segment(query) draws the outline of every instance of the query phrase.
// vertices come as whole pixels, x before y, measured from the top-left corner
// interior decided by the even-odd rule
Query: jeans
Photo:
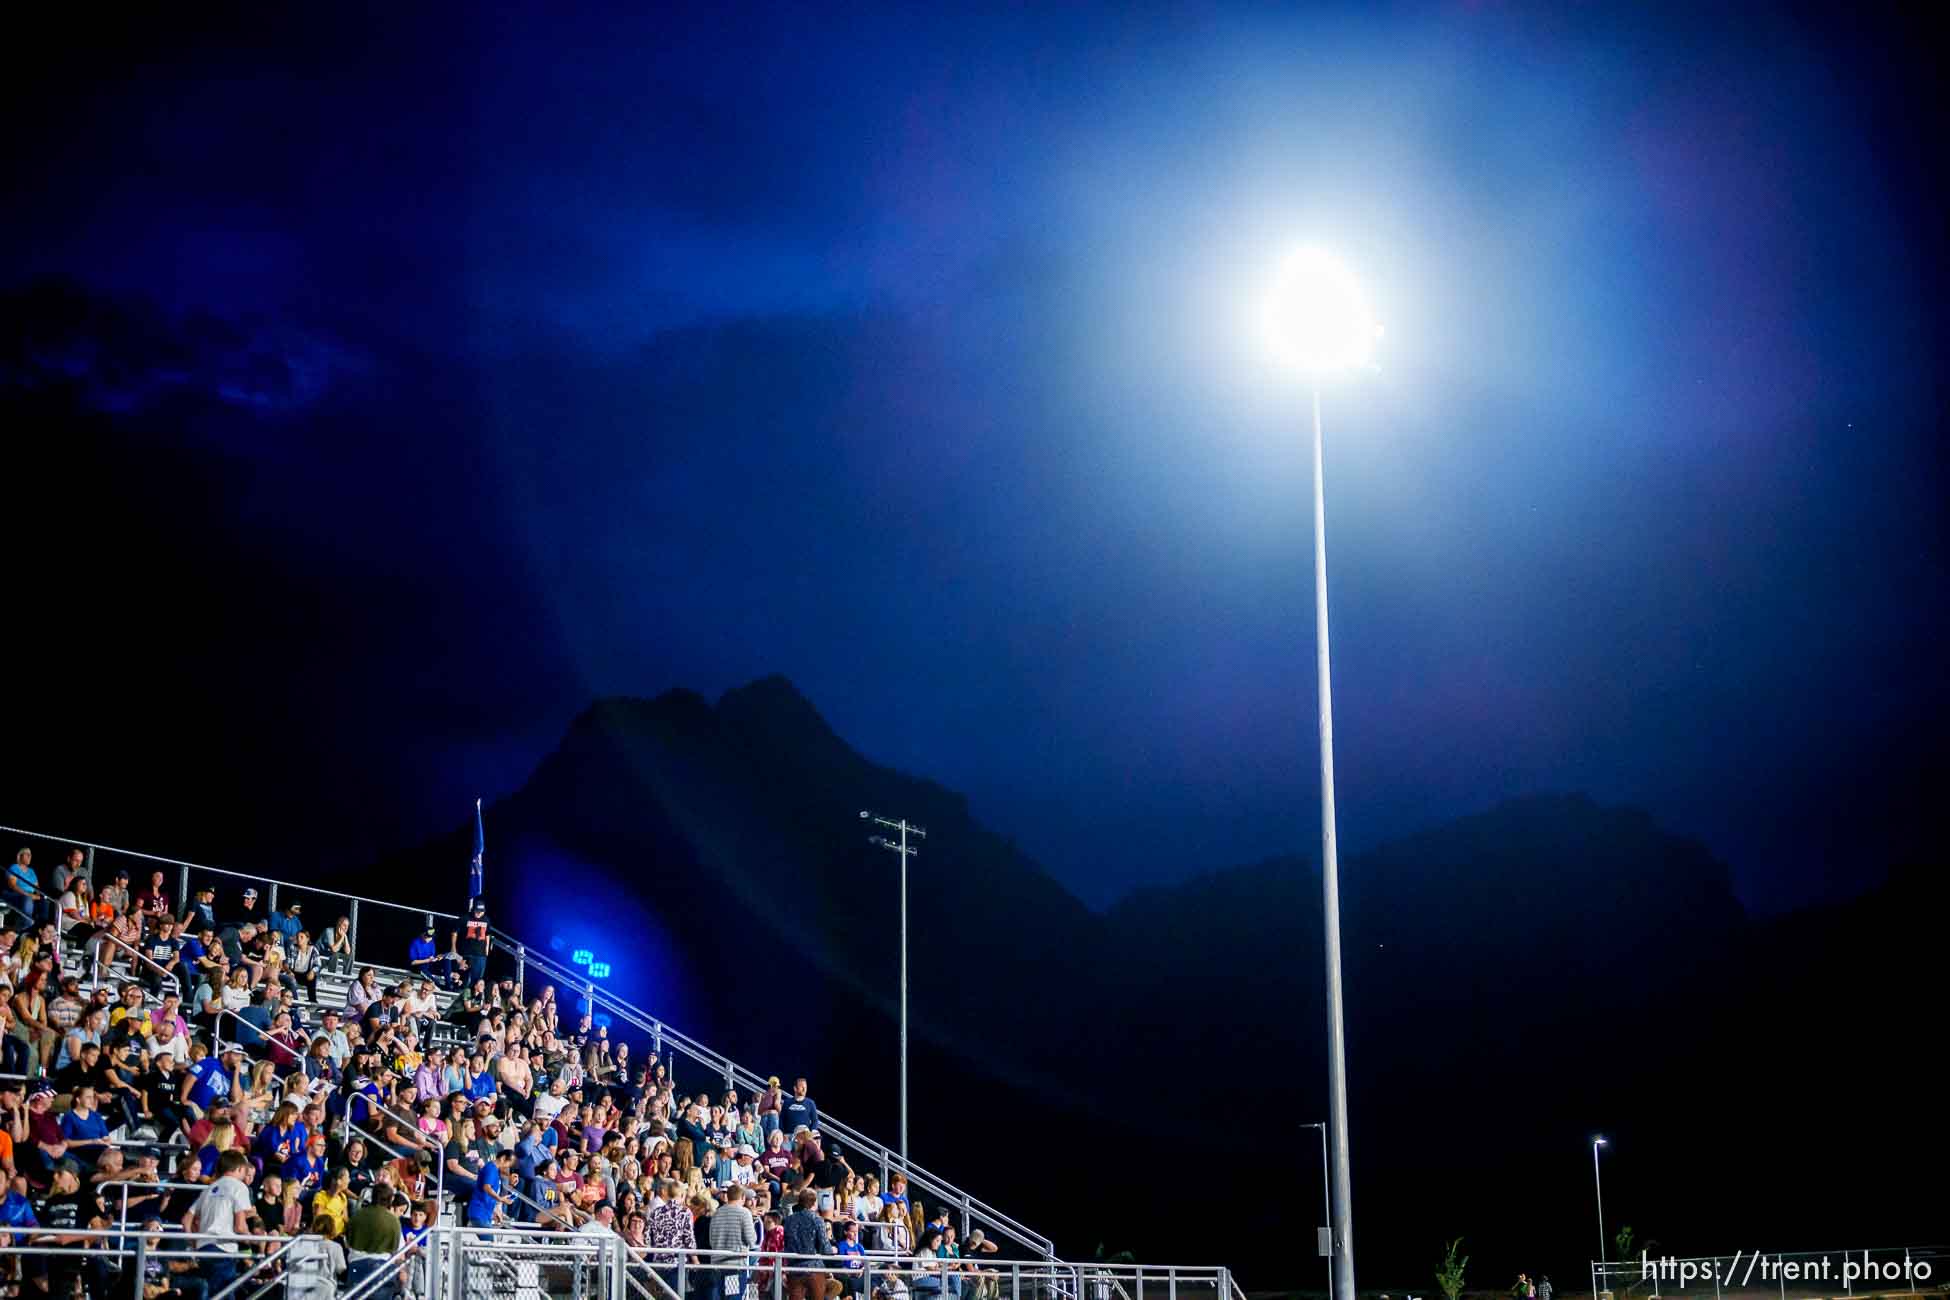
[[[371,1291],[364,1293],[373,1300],[395,1300],[398,1293],[397,1279],[392,1275],[397,1266],[384,1259],[368,1259],[351,1260],[348,1265],[348,1289],[356,1287],[367,1278],[383,1270],[389,1274],[387,1280],[378,1283]]]
[[[204,1246],[198,1252],[202,1257],[200,1261],[200,1275],[209,1290],[220,1290],[234,1281],[239,1272],[238,1256],[234,1253],[222,1250],[213,1246]]]

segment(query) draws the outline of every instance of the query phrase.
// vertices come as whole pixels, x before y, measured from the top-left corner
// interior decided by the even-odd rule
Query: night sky
[[[1133,887],[1317,843],[1305,393],[1265,361],[1254,328],[1266,274],[1294,242],[1326,243],[1361,272],[1386,328],[1377,369],[1324,395],[1342,842],[1360,848],[1524,792],[1567,789],[1640,805],[1729,861],[1745,902],[1770,911],[1859,889],[1914,846],[1944,762],[1941,99],[1920,27],[1897,15],[1473,3],[1326,7],[1170,6],[580,11],[554,6],[241,7],[197,20],[83,17],[7,54],[4,381],[15,400],[78,402],[89,436],[6,430],[16,683],[38,698],[9,728],[9,814],[194,856],[311,868],[370,856],[462,823],[474,797],[513,790],[589,699],[787,675],[864,754],[947,783],[1093,905]]]

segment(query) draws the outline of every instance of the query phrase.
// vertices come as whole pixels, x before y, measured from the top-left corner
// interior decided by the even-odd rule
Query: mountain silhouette
[[[772,676],[709,701],[693,692],[601,700],[583,712],[521,790],[489,807],[489,895],[502,922],[533,942],[595,934],[618,951],[617,990],[758,1071],[811,1076],[821,1105],[887,1142],[896,1135],[897,861],[868,841],[861,808],[907,817],[928,829],[910,876],[913,1157],[1085,1257],[1098,1241],[1157,1259],[1226,1260],[1255,1285],[1318,1286],[1311,1227],[1320,1220],[1318,1134],[1298,1126],[1326,1116],[1319,865],[1300,856],[1205,872],[1093,913],[940,785],[875,764],[854,751],[787,680]],[[1400,838],[1341,863],[1357,1243],[1364,1286],[1423,1289],[1442,1239],[1467,1235],[1480,1280],[1527,1267],[1574,1289],[1592,1252],[1590,1135],[1608,1133],[1607,1214],[1678,1250],[1774,1249],[1927,1234],[1883,1147],[1942,1080],[1901,1009],[1941,964],[1923,931],[1942,917],[1934,872],[1898,872],[1883,890],[1838,909],[1756,921],[1740,908],[1721,862],[1640,812],[1569,794],[1533,796]],[[1886,1103],[1856,1117],[1851,1192],[1810,1189],[1796,1171],[1837,1178],[1843,1153],[1810,1130],[1841,1099]],[[383,879],[460,879],[468,831],[378,864]],[[1911,1045],[1912,1059],[1880,1078],[1862,1073],[1880,1045]]]

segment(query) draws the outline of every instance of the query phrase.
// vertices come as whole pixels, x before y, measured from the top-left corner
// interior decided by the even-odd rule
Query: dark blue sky
[[[1326,395],[1342,836],[1357,846],[1539,788],[1638,802],[1729,859],[1749,903],[1780,907],[1871,881],[1922,827],[1923,792],[1943,769],[1940,95],[1903,20],[1471,4],[1291,7],[647,11],[232,12],[198,29],[77,30],[13,68],[4,282],[68,276],[68,298],[15,298],[9,382],[44,388],[56,374],[207,498],[149,502],[210,592],[211,619],[132,633],[161,647],[119,687],[225,701],[307,754],[252,767],[271,805],[304,784],[317,821],[240,833],[230,851],[342,858],[457,824],[471,795],[512,789],[589,697],[788,675],[867,755],[950,784],[1087,898],[1315,843],[1311,592],[1302,395],[1262,361],[1252,327],[1267,268],[1296,240],[1329,243],[1363,272],[1387,330],[1377,371]],[[88,532],[111,552],[143,546],[141,491]],[[104,798],[167,748],[130,733]],[[26,474],[28,520],[53,509]]]

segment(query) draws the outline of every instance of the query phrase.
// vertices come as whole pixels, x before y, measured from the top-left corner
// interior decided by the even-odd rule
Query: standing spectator
[[[194,890],[192,899],[179,920],[186,933],[197,933],[207,927],[213,934],[218,927],[214,906],[215,889],[207,885]]]
[[[44,901],[38,875],[32,865],[32,850],[24,847],[17,852],[15,861],[9,869],[4,882],[6,893],[5,901],[18,910],[31,922],[39,922]]]
[[[472,903],[469,916],[459,935],[456,950],[465,963],[465,983],[470,986],[485,979],[487,961],[492,944],[485,903],[477,898]]]
[[[783,1221],[786,1254],[797,1255],[825,1256],[834,1253],[826,1223],[817,1212],[818,1194],[808,1188],[798,1196],[798,1209]],[[827,1273],[802,1271],[788,1276],[787,1294],[798,1300],[830,1300],[841,1293],[842,1285]],[[795,1261],[792,1267],[803,1270],[808,1267],[804,1261]]]
[[[236,929],[248,924],[254,927],[262,922],[263,914],[257,907],[259,895],[255,886],[247,886],[242,892],[236,918],[231,924],[231,928]]]
[[[15,1022],[12,1032],[26,1043],[30,1049],[27,1073],[34,1074],[53,1066],[59,1037],[47,1018],[47,1006],[43,991],[52,969],[52,956],[45,952],[36,950],[26,973],[15,988],[11,1006]]]
[[[379,1186],[369,1201],[351,1214],[343,1239],[348,1259],[348,1284],[355,1288],[383,1268],[402,1244],[402,1232],[398,1212],[402,1198],[391,1187]],[[396,1300],[397,1286],[391,1278],[375,1284],[367,1294],[374,1300]]]
[[[253,1172],[249,1158],[243,1150],[234,1148],[222,1152],[216,1166],[216,1179],[197,1199],[183,1219],[184,1230],[221,1239],[213,1243],[206,1243],[198,1248],[209,1256],[204,1262],[202,1276],[213,1292],[230,1284],[237,1277],[238,1240],[253,1236],[250,1226],[252,1207],[248,1186]]]
[[[505,1190],[507,1173],[514,1161],[513,1151],[502,1150],[495,1153],[494,1158],[484,1164],[468,1203],[466,1221],[469,1227],[483,1228],[492,1227],[496,1216],[514,1199]]]
[[[135,905],[144,915],[146,925],[152,926],[157,922],[173,915],[170,908],[169,897],[165,884],[165,874],[161,871],[153,871],[149,882],[135,897]]]
[[[771,1134],[780,1130],[780,1114],[783,1103],[783,1093],[778,1076],[771,1076],[767,1082],[767,1086],[757,1099],[756,1108],[763,1134],[768,1141]]]
[[[734,1185],[726,1189],[723,1203],[710,1217],[708,1248],[715,1252],[749,1252],[759,1245],[760,1235],[751,1212],[745,1205],[745,1188]],[[743,1297],[746,1278],[742,1269],[734,1268],[714,1276],[722,1279],[720,1294],[733,1297]]]
[[[781,1114],[781,1127],[789,1134],[796,1134],[801,1127],[815,1131],[818,1127],[818,1108],[808,1094],[808,1081],[802,1077],[795,1080],[791,1098],[784,1103]]]
[[[646,1217],[646,1235],[653,1253],[651,1261],[671,1292],[675,1292],[679,1271],[678,1266],[685,1256],[697,1248],[694,1220],[682,1200],[682,1185],[675,1178],[666,1178],[657,1187],[658,1200]]]

